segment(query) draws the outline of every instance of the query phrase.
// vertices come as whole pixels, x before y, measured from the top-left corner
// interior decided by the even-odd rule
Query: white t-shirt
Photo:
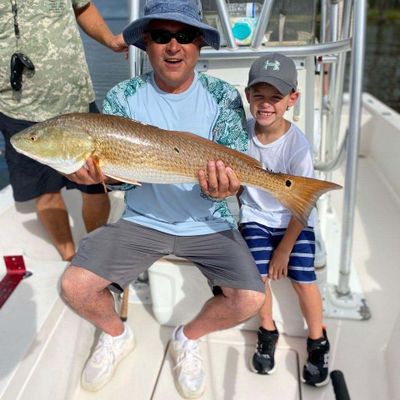
[[[249,136],[249,147],[248,154],[261,162],[263,168],[276,172],[308,177],[313,177],[314,173],[312,153],[310,144],[304,134],[296,125],[292,123],[289,129],[284,135],[274,142],[264,145],[257,138],[255,131],[255,119],[249,119],[247,125]],[[245,187],[240,199],[242,204],[240,212],[240,223],[255,222],[273,228],[287,228],[292,215],[278,200],[268,193],[259,189],[249,187]],[[314,226],[314,220],[315,208],[310,215],[308,222],[308,226]]]

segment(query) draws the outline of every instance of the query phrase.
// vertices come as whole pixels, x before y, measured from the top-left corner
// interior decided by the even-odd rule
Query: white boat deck
[[[22,282],[0,311],[0,400],[7,400],[71,400],[106,399],[167,400],[180,398],[174,386],[170,360],[167,352],[172,326],[160,325],[154,316],[147,291],[141,286],[139,296],[132,294],[128,321],[137,336],[137,347],[120,365],[111,382],[98,393],[89,393],[79,387],[79,374],[97,334],[92,326],[75,315],[59,300],[57,285],[65,265],[59,258],[28,205],[15,208],[8,189],[0,193],[0,221],[2,229],[0,236],[0,255],[24,254],[28,268],[34,274]],[[400,249],[399,242],[400,201],[398,192],[385,174],[381,162],[369,146],[372,136],[379,134],[379,130],[372,134],[365,130],[364,135],[370,142],[362,146],[363,157],[360,158],[353,246],[353,264],[356,271],[352,273],[352,290],[361,286],[371,311],[371,319],[364,321],[326,318],[326,323],[332,349],[330,368],[343,371],[352,400],[400,400],[400,390],[396,375],[399,367],[400,352],[395,339],[400,334],[398,290]],[[332,386],[316,389],[301,384],[299,378],[306,355],[304,337],[281,335],[277,351],[277,372],[270,376],[259,376],[249,371],[248,362],[256,343],[256,333],[252,330],[233,329],[208,335],[202,342],[202,351],[208,371],[208,384],[203,399],[236,399],[335,400]],[[328,252],[328,268],[319,273],[320,282],[337,283],[338,242],[336,221],[340,221],[342,192],[338,191],[332,194],[333,212],[322,226]],[[73,215],[75,239],[82,236],[82,228],[77,214]],[[75,203],[80,196],[69,192],[69,204]],[[340,183],[342,178],[340,171],[334,174],[334,180]],[[0,280],[5,271],[0,263]],[[388,149],[388,159],[394,150]]]

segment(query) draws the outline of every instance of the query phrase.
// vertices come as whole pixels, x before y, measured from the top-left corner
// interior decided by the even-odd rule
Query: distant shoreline
[[[371,8],[368,10],[367,17],[368,21],[379,22],[379,21],[384,22],[389,21],[397,23],[400,23],[400,9],[398,8],[390,8],[384,11],[382,17],[380,9],[376,8]]]

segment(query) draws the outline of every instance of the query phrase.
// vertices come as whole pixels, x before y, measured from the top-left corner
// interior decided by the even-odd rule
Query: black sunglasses
[[[200,32],[194,29],[189,28],[187,29],[183,29],[178,31],[174,33],[167,30],[159,29],[149,30],[148,32],[155,43],[160,44],[166,44],[170,42],[174,37],[178,43],[183,44],[187,44],[191,43],[199,36]]]
[[[17,52],[11,56],[10,67],[10,81],[12,88],[16,91],[20,91],[22,86],[22,75],[25,68],[29,70],[33,74],[35,70],[35,67],[31,60],[25,54]]]

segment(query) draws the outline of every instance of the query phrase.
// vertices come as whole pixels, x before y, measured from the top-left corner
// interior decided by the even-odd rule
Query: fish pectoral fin
[[[107,176],[113,179],[115,179],[119,181],[131,184],[137,186],[141,186],[141,183],[139,181],[132,179],[127,179],[125,176],[124,178],[116,176],[117,175],[111,175],[107,174]]]

